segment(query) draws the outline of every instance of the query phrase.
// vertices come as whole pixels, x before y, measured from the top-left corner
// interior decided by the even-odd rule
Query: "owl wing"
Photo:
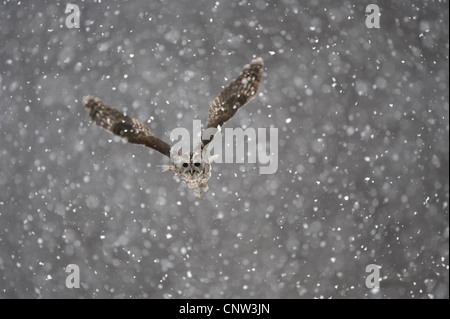
[[[83,103],[91,119],[98,125],[104,129],[114,134],[126,139],[129,143],[144,145],[155,150],[168,157],[170,157],[170,145],[156,137],[145,125],[145,124],[138,120],[125,115],[121,112],[103,103],[100,99],[88,96],[83,98]]]
[[[206,129],[215,129],[214,133],[217,132],[218,126],[222,127],[229,119],[233,117],[236,112],[253,98],[255,97],[259,87],[263,72],[264,63],[262,58],[258,58],[251,61],[250,64],[245,65],[241,73],[225,87],[219,95],[213,101],[209,109],[209,116]],[[205,147],[214,137],[205,133],[202,137],[202,142]]]

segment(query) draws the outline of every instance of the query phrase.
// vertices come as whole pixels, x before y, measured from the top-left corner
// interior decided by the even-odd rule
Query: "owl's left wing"
[[[225,87],[219,95],[213,101],[209,109],[209,116],[206,129],[213,129],[217,130],[219,126],[222,127],[228,120],[232,118],[237,111],[255,97],[261,81],[264,63],[262,58],[258,58],[251,61],[250,64],[245,65],[241,73]],[[211,142],[213,136],[206,136],[202,136],[202,141],[204,146]],[[203,134],[207,135],[211,134]]]
[[[158,138],[148,129],[146,125],[137,119],[125,115],[116,109],[104,104],[100,99],[89,96],[83,97],[83,103],[91,119],[99,126],[108,131],[125,139],[130,143],[144,145],[153,149],[170,158],[170,145]]]

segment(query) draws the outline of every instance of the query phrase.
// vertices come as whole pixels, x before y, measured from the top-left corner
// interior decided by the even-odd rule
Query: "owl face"
[[[209,179],[211,175],[211,167],[210,160],[207,155],[206,151],[202,151],[201,148],[195,148],[192,152],[181,154],[172,154],[173,166],[173,170],[180,179],[187,184],[189,188],[202,189],[208,188],[206,184]]]
[[[193,160],[186,161],[188,160],[177,163],[174,163],[175,171],[178,176],[184,181],[195,181],[200,180],[205,172],[206,167],[211,165],[207,163],[200,161],[191,161]]]

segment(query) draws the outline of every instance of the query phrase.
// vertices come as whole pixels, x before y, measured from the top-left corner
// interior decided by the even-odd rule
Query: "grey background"
[[[448,1],[376,1],[382,12],[380,29],[365,28],[365,8],[369,1],[124,1],[74,1],[81,9],[81,29],[71,31],[65,27],[65,1],[1,1],[0,8],[0,298],[9,298],[385,298],[448,298],[449,194]],[[279,171],[273,175],[259,175],[258,164],[215,164],[209,192],[200,201],[170,174],[162,174],[156,166],[169,161],[150,149],[123,143],[91,124],[80,102],[83,95],[92,94],[148,123],[154,132],[167,140],[169,131],[177,126],[191,128],[193,118],[206,120],[206,108],[224,84],[255,56],[264,57],[266,68],[260,94],[226,126],[279,127]],[[382,266],[383,283],[379,292],[365,288],[366,266],[373,263]],[[66,289],[64,268],[69,264],[80,265],[82,286],[79,290]]]

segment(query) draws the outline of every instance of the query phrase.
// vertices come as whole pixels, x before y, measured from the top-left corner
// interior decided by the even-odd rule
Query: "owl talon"
[[[195,197],[200,198],[201,198],[201,190],[200,188],[196,188],[194,191],[194,193]]]

